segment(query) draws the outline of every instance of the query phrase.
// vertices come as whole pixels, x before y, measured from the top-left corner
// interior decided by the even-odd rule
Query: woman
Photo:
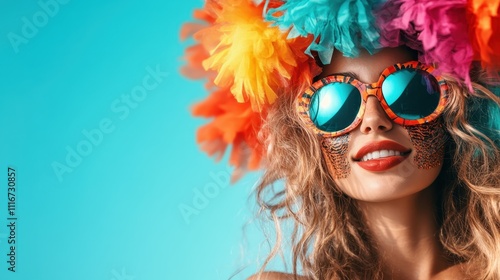
[[[203,19],[211,25],[197,33],[201,45],[207,51],[198,64],[191,60],[190,69],[216,70],[217,74],[210,80],[220,87],[209,100],[195,107],[195,114],[215,117],[214,123],[240,119],[253,120],[251,128],[241,127],[231,132],[234,141],[227,141],[228,131],[208,126],[199,132],[201,142],[233,144],[232,163],[241,168],[253,168],[263,149],[265,173],[256,193],[263,211],[269,211],[281,236],[280,223],[291,219],[295,225],[292,237],[293,274],[259,272],[250,279],[500,279],[500,189],[498,116],[500,100],[491,90],[499,78],[490,70],[500,61],[484,47],[493,46],[498,39],[484,30],[499,31],[497,13],[493,13],[491,27],[480,27],[472,33],[478,35],[471,44],[466,31],[479,18],[484,21],[486,8],[477,1],[466,6],[465,1],[450,1],[444,4],[433,1],[378,1],[305,1],[267,2],[256,6],[243,0],[233,5],[225,5],[223,1],[208,1]],[[240,101],[247,101],[247,106],[229,110],[213,109],[216,100],[222,103],[232,94]],[[264,12],[275,25],[252,23]],[[291,56],[276,35],[286,29],[284,40],[292,51]],[[313,54],[320,69],[301,55],[301,51]],[[251,51],[244,42],[234,43],[231,37],[250,38]],[[261,143],[255,144],[256,135],[248,132],[257,127]],[[284,188],[276,192],[274,182],[283,181]],[[208,152],[225,150],[222,145]],[[491,35],[485,39],[479,36],[481,32]],[[252,68],[243,80],[241,73]],[[261,63],[258,57],[265,57],[268,63]],[[255,120],[261,116],[265,117],[264,123]],[[278,243],[268,262],[280,247]],[[265,34],[255,38],[248,34]],[[231,58],[240,60],[232,65]],[[251,147],[251,153],[241,153]]]

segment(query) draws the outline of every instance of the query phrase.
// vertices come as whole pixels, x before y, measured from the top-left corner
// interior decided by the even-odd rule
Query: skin
[[[356,200],[367,222],[368,227],[374,238],[383,262],[385,279],[403,279],[407,280],[420,279],[465,279],[462,266],[449,263],[444,256],[444,251],[438,239],[438,226],[435,221],[436,189],[440,187],[434,183],[441,169],[442,163],[442,153],[437,161],[433,155],[433,161],[424,168],[414,161],[418,151],[426,151],[425,147],[415,147],[407,129],[392,122],[386,115],[377,99],[371,95],[367,101],[365,114],[360,125],[349,134],[349,143],[344,157],[348,164],[347,176],[335,176],[335,170],[330,169],[335,181],[342,191]],[[384,49],[373,55],[363,52],[357,58],[348,58],[335,51],[331,63],[323,68],[322,77],[336,73],[353,72],[361,82],[370,83],[378,81],[381,72],[390,65],[416,59],[415,54],[407,49],[401,48]],[[359,166],[353,159],[359,149],[371,141],[391,140],[411,149],[411,153],[407,159],[393,168],[380,172],[367,171]],[[263,279],[274,280],[293,279],[292,275],[269,273]]]
[[[380,250],[387,279],[440,279],[447,278],[460,279],[460,268],[449,263],[444,257],[444,253],[437,236],[438,226],[435,221],[436,190],[439,186],[433,184],[440,172],[443,158],[442,150],[437,152],[436,157],[423,168],[418,159],[429,147],[415,146],[406,128],[392,122],[387,116],[376,98],[372,96],[367,99],[366,109],[361,124],[350,133],[350,140],[346,159],[349,163],[350,171],[347,177],[334,180],[344,193],[356,199]],[[344,72],[353,72],[361,82],[370,83],[378,81],[381,72],[390,65],[415,60],[414,53],[405,48],[384,49],[373,55],[363,52],[359,57],[353,58],[344,57],[338,51],[332,58],[332,63],[324,67],[322,75],[329,75]],[[410,155],[400,164],[390,169],[379,172],[368,171],[360,167],[353,159],[358,150],[369,143],[381,140],[391,140],[411,149]]]
[[[376,97],[370,96],[367,101],[365,113],[361,123],[357,128],[350,132],[350,138],[348,150],[346,155],[350,171],[348,175],[335,181],[344,193],[362,202],[386,202],[399,199],[416,193],[431,185],[438,175],[441,169],[441,163],[429,169],[419,169],[413,160],[418,149],[413,146],[410,136],[405,128],[392,122],[385,113]],[[402,47],[394,49],[385,49],[373,55],[363,52],[359,57],[349,58],[342,56],[340,52],[335,52],[332,58],[332,63],[324,67],[322,76],[330,75],[335,73],[350,72],[356,75],[361,82],[370,83],[378,81],[381,72],[390,65],[409,61],[414,59],[413,54]],[[398,143],[407,148],[411,149],[411,153],[405,161],[387,171],[377,172],[368,171],[360,167],[354,160],[355,154],[364,146],[372,142],[390,140]]]

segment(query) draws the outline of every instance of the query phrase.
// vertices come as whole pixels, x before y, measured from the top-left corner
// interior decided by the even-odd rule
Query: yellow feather
[[[271,104],[276,100],[278,88],[283,87],[286,81],[290,80],[293,69],[297,64],[294,55],[287,42],[286,38],[287,34],[280,31],[278,27],[271,27],[269,23],[262,21],[262,7],[255,6],[251,0],[237,0],[230,4],[223,6],[215,24],[205,30],[201,31],[204,38],[212,37],[220,40],[219,44],[205,44],[205,46],[216,46],[208,50],[211,55],[203,63],[203,67],[207,70],[214,70],[218,73],[214,81],[216,85],[223,87],[230,87],[232,93],[238,102],[251,102],[253,111],[260,111],[265,104]]]

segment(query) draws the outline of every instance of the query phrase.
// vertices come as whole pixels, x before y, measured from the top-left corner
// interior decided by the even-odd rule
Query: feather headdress
[[[419,60],[428,64],[432,63],[438,70],[454,76],[460,81],[470,86],[469,70],[474,61],[480,62],[484,68],[493,73],[498,73],[500,62],[500,0],[283,0],[254,1],[250,0],[206,0],[203,8],[194,12],[195,22],[186,23],[181,30],[181,39],[192,37],[197,43],[187,49],[185,58],[188,64],[180,70],[187,77],[206,80],[206,86],[210,94],[207,99],[197,104],[193,109],[193,115],[212,118],[212,121],[199,129],[197,140],[208,154],[220,157],[231,147],[230,163],[236,167],[235,179],[246,170],[259,168],[262,158],[262,146],[257,137],[268,108],[280,95],[289,94],[289,88],[307,87],[319,72],[313,53],[317,55],[320,64],[329,64],[333,51],[341,51],[345,56],[356,57],[362,48],[372,53],[383,47],[407,46],[419,52]]]

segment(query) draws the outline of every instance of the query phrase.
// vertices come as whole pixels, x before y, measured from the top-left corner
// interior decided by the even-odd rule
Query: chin
[[[335,182],[342,192],[354,199],[367,202],[386,202],[405,198],[419,193],[423,190],[432,185],[436,180],[441,170],[442,164],[438,166],[428,169],[419,169],[413,164],[401,164],[387,171],[381,172],[371,172],[353,164],[350,175],[342,179],[336,179]]]

